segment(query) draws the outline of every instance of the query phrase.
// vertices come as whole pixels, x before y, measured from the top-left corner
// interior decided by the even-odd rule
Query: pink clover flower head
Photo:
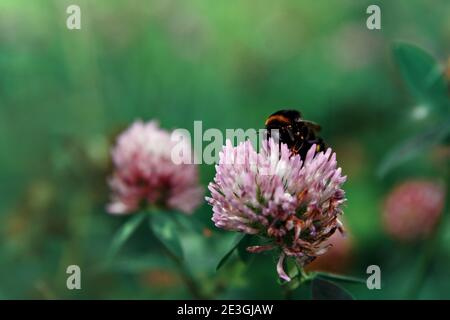
[[[169,132],[160,128],[157,122],[151,121],[145,123],[139,120],[135,122],[119,136],[112,150],[112,158],[114,170],[109,182],[112,193],[111,201],[106,210],[112,214],[126,214],[135,212],[147,206],[153,206],[164,209],[173,209],[189,214],[201,203],[203,196],[203,191],[198,182],[198,167],[191,163],[191,147],[187,139],[176,141]],[[173,161],[173,148],[180,143],[184,143],[181,149],[190,151],[182,154],[181,161]]]
[[[259,236],[269,241],[269,245],[249,247],[247,251],[256,252],[278,248],[280,253],[277,269],[280,278],[289,281],[289,277],[284,270],[284,261],[286,257],[293,257],[299,265],[304,266],[327,251],[329,245],[325,242],[338,228],[342,233],[342,225],[338,217],[343,213],[342,206],[346,200],[344,191],[341,187],[347,178],[341,174],[341,169],[337,167],[336,156],[330,148],[324,152],[316,152],[316,146],[312,145],[304,159],[290,151],[285,144],[278,145],[271,139],[263,142],[259,154],[248,140],[234,148],[229,140],[220,154],[214,180],[208,185],[212,196],[205,198],[213,208],[213,221],[218,228]]]

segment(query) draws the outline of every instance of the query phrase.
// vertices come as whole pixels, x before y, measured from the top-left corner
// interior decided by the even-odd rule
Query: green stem
[[[172,251],[160,237],[155,234],[155,231],[152,226],[154,226],[152,219],[159,214],[167,214],[167,212],[162,212],[158,210],[150,210],[148,215],[150,228],[155,236],[158,240],[161,245],[162,250],[169,259],[171,259],[178,270],[182,280],[190,293],[194,299],[206,299],[200,287],[197,283],[190,271],[188,267],[185,263],[183,258]]]
[[[294,291],[290,286],[284,286],[283,290],[283,294],[284,300],[292,300],[292,298]]]
[[[309,273],[305,272],[304,268],[296,263],[295,264],[298,273],[292,278],[291,282],[287,283],[283,286],[283,295],[285,300],[291,300],[294,292],[297,288],[306,283],[312,280],[317,275],[314,273]]]
[[[188,290],[194,299],[206,299],[197,283],[188,268],[185,264],[183,260],[180,259],[169,251],[163,244],[162,246],[163,250],[168,257],[172,260],[179,271],[182,279]]]
[[[435,256],[438,251],[445,223],[445,215],[448,211],[450,214],[450,190],[447,190],[446,204],[446,208],[441,215],[432,234],[426,241],[424,251],[420,259],[419,264],[417,275],[414,279],[412,284],[407,294],[408,299],[417,299],[423,286],[432,267]]]
[[[407,296],[408,299],[417,299],[419,295],[424,283],[431,268],[434,256],[437,248],[436,247],[438,243],[437,239],[439,239],[437,230],[426,242],[424,252],[420,258],[417,274],[414,279],[413,283],[409,289]]]

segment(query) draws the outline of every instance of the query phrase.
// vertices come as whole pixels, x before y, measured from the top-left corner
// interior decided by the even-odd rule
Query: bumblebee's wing
[[[315,133],[320,132],[321,128],[321,126],[314,122],[305,120],[302,120],[302,121],[307,127],[315,132]]]

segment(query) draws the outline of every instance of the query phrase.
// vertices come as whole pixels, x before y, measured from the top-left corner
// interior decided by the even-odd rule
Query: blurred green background
[[[162,127],[193,129],[193,120],[203,120],[203,128],[261,128],[267,115],[284,107],[298,108],[307,119],[322,124],[324,140],[336,150],[339,162],[348,177],[345,219],[353,240],[353,263],[344,273],[364,277],[367,265],[378,264],[382,271],[382,290],[369,290],[362,284],[347,287],[358,299],[401,299],[415,276],[422,244],[400,244],[393,241],[383,232],[380,217],[383,200],[394,184],[405,179],[419,177],[441,178],[442,169],[448,166],[448,159],[440,162],[430,150],[379,178],[376,173],[383,158],[395,145],[441,118],[432,107],[424,120],[413,117],[418,103],[405,86],[391,51],[394,41],[405,40],[426,49],[444,66],[450,54],[450,3],[446,0],[371,1],[227,0],[154,1],[76,0],[1,0],[0,9],[0,298],[158,299],[190,297],[171,265],[163,256],[144,226],[124,247],[111,268],[101,268],[113,234],[128,217],[110,217],[104,209],[110,195],[105,181],[111,170],[109,150],[117,134],[136,119],[158,119]],[[216,230],[211,221],[212,209],[205,204],[194,215],[213,234],[183,233],[183,246],[192,272],[213,298],[282,298],[273,260],[260,254],[247,266],[235,259],[216,274],[215,266],[233,240],[233,234]],[[444,233],[437,258],[418,298],[450,298],[450,224],[446,217]],[[382,29],[371,31],[366,28],[366,7],[371,4],[380,4],[382,12]],[[82,290],[69,291],[66,287],[66,266],[78,264],[82,271]],[[82,13],[82,30],[66,29],[66,7],[78,3]],[[205,186],[214,176],[214,166],[201,165],[201,180]],[[298,297],[307,296],[301,289]]]

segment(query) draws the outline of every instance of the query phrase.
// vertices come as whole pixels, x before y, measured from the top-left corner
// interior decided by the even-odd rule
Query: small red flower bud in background
[[[434,229],[444,208],[445,200],[445,189],[444,185],[433,181],[425,180],[409,180],[396,186],[390,193],[385,201],[383,213],[383,221],[385,229],[393,238],[403,241],[411,241],[426,238]]]

